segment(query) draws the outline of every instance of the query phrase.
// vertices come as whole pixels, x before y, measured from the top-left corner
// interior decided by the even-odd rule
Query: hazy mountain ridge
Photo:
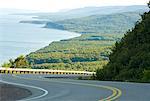
[[[148,9],[146,5],[135,5],[131,6],[112,6],[96,7],[86,7],[82,8],[74,9],[68,11],[64,11],[63,13],[63,11],[54,13],[36,13],[34,14],[38,16],[38,15],[40,16],[36,18],[43,19],[49,19],[51,21],[58,21],[67,19],[78,18],[87,16],[96,15],[105,15],[118,13],[131,12],[139,11],[142,12],[147,10],[148,12]]]
[[[90,33],[90,34],[93,33],[114,34],[121,34],[125,33],[125,32],[133,27],[136,22],[137,21],[141,18],[140,15],[141,14],[143,14],[143,12],[123,12],[125,13],[120,13],[105,15],[93,15],[85,17],[80,18],[68,19],[60,21],[54,22],[52,22],[63,26],[64,28],[64,30],[66,30],[83,34]],[[47,22],[46,26],[44,27],[48,28],[51,28],[51,22]]]
[[[148,11],[148,7],[143,5],[136,5],[132,6],[115,6],[97,7],[90,7],[80,8],[62,12],[52,13],[34,13],[31,15],[38,16],[34,21],[21,21],[25,23],[42,24],[47,24],[43,27],[47,28],[51,28],[55,29],[66,30],[83,34],[88,33],[110,33],[108,34],[113,33],[122,34],[126,32],[127,30],[132,28],[136,22],[136,21],[140,19],[140,14],[142,14],[147,11]]]

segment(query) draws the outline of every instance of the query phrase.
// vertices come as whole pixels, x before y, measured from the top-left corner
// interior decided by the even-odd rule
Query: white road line
[[[47,95],[48,93],[48,91],[44,89],[39,87],[33,86],[22,84],[10,82],[5,81],[1,80],[0,81],[0,82],[14,85],[27,87],[36,89],[40,90],[44,92],[42,95],[30,98],[21,100],[18,101],[33,101],[33,100],[41,98]]]
[[[31,80],[44,81],[50,82],[61,83],[70,84],[77,85],[88,86],[93,87],[97,87],[107,89],[112,91],[112,95],[111,95],[106,98],[99,100],[100,101],[113,101],[120,97],[122,95],[122,91],[119,89],[114,87],[102,85],[86,84],[82,83],[74,82],[58,81],[56,80],[55,82],[54,80],[52,81],[47,80],[45,79],[46,80],[42,79],[28,78],[23,77],[14,75],[12,76],[17,77],[21,79],[21,78],[24,79]]]

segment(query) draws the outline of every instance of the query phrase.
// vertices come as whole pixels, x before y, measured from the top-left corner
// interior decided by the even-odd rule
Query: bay
[[[11,58],[13,58],[13,59],[20,55],[25,55],[30,53],[50,44],[50,43],[54,41],[58,41],[63,39],[67,39],[79,36],[81,35],[76,33],[65,31],[53,29],[50,29],[42,28],[44,25],[29,24],[25,23],[20,23],[20,21],[30,20],[34,20],[32,16],[19,15],[15,15],[7,13],[0,12],[0,64],[7,61]]]

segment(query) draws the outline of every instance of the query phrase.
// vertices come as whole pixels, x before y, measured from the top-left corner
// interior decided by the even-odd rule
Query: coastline
[[[13,59],[20,55],[27,55],[40,49],[50,44],[55,41],[60,41],[66,39],[68,39],[76,37],[81,36],[81,34],[67,31],[67,30],[50,29],[42,28],[43,24],[38,25],[36,24],[26,23],[26,24],[19,23],[19,21],[23,20],[24,17],[26,21],[27,20],[31,18],[32,21],[34,19],[30,16],[19,15],[18,18],[20,19],[15,19],[16,20],[10,23],[17,25],[17,26],[12,26],[12,28],[14,27],[15,29],[18,25],[20,27],[21,25],[21,28],[26,28],[24,32],[22,29],[22,32],[17,30],[15,31],[17,32],[12,31],[13,34],[10,36],[14,36],[9,39],[7,36],[10,35],[8,31],[8,35],[7,34],[7,30],[5,36],[1,33],[3,36],[4,37],[0,40],[2,43],[0,44],[2,44],[0,48],[1,52],[2,52],[0,56],[0,65],[1,65],[5,62],[6,62],[11,58]],[[10,15],[4,20],[8,21],[8,22],[6,22],[9,26],[9,22],[10,21],[6,19],[8,18],[14,19],[15,18],[16,15]],[[32,42],[30,43],[24,39],[27,39]],[[32,27],[33,29],[33,35],[29,34],[32,33]],[[17,34],[14,33],[21,33],[22,35]],[[9,29],[7,26],[3,26],[4,28],[6,27]],[[10,51],[6,51],[8,50],[12,50]],[[6,29],[3,29],[3,30],[4,31]],[[15,17],[13,18],[11,16]],[[23,18],[20,17],[23,16]],[[39,41],[37,40],[38,38],[39,40]],[[27,35],[26,33],[27,30]],[[10,30],[11,32],[11,28]],[[5,50],[6,48],[7,50]]]

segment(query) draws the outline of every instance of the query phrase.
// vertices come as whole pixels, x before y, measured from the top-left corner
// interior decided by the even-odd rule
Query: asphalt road
[[[23,88],[29,89],[32,93],[33,94],[29,97],[22,100],[23,101],[150,101],[150,84],[142,83],[135,83],[119,82],[99,81],[78,80],[66,79],[56,79],[52,78],[52,79],[47,78],[43,78],[51,75],[33,75],[25,74],[20,75],[0,74],[0,82],[7,83],[15,85],[25,87]]]

